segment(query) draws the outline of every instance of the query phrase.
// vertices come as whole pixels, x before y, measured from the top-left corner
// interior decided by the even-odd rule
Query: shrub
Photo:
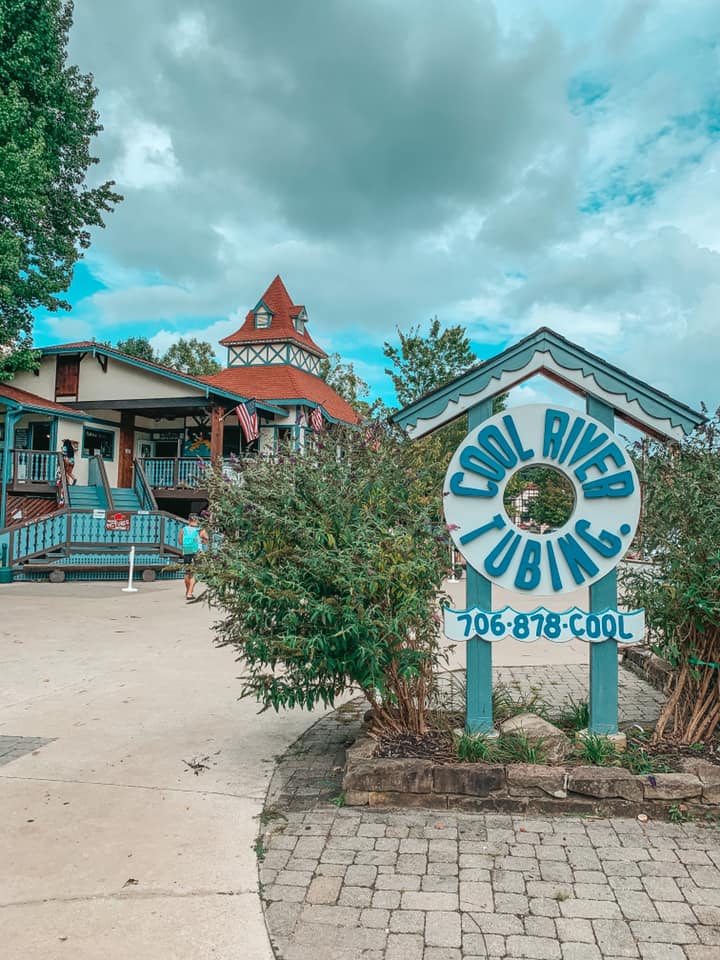
[[[670,694],[656,728],[656,740],[668,733],[682,743],[695,743],[713,736],[720,719],[720,424],[717,415],[680,444],[653,444],[638,465],[643,486],[644,502],[641,543],[644,556],[652,560],[652,568],[630,573],[623,580],[624,603],[645,609],[650,639],[656,652],[677,669]]]
[[[441,582],[447,571],[447,538],[437,515],[437,500],[425,496],[424,467],[416,462],[410,467],[407,455],[409,441],[385,428],[371,431],[332,428],[302,454],[288,449],[274,457],[249,459],[238,463],[238,483],[215,474],[210,481],[210,524],[220,536],[220,546],[203,564],[210,602],[223,612],[217,643],[236,647],[246,669],[241,693],[274,708],[328,706],[346,690],[359,686],[373,707],[376,732],[425,732],[425,705],[432,672],[440,657],[437,600]]]

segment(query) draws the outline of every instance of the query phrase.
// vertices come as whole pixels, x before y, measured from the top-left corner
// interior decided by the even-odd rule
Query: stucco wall
[[[104,372],[97,359],[87,352],[80,363],[78,400],[96,401],[100,400],[135,399],[170,397],[204,396],[203,388],[177,382],[167,377],[147,371],[116,359],[108,358],[107,373]],[[40,365],[39,375],[25,372],[16,375],[13,385],[51,400],[55,399],[56,356],[52,355],[43,358]]]
[[[55,376],[56,361],[54,356],[45,358],[41,361],[38,375],[25,371],[16,373],[12,381],[12,386],[16,387],[45,398],[54,400]]]
[[[79,401],[90,400],[142,399],[161,397],[182,397],[203,395],[203,390],[133,366],[112,358],[108,358],[107,372],[105,374],[96,359],[88,355],[82,361],[80,370],[79,393]]]

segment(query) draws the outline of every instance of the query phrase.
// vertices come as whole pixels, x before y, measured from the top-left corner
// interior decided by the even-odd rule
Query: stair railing
[[[158,509],[157,502],[146,475],[142,459],[134,459],[134,468],[133,489],[143,509],[152,510],[154,511]]]
[[[91,457],[90,462],[93,466],[93,472],[96,478],[93,485],[102,487],[105,497],[108,510],[114,510],[114,503],[111,488],[108,479],[103,458],[101,454],[96,453]],[[97,479],[101,482],[98,484]]]
[[[67,480],[67,471],[63,455],[57,452],[56,491],[58,507],[70,507]]]

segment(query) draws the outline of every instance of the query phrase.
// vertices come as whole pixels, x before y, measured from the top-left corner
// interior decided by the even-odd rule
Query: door
[[[131,488],[133,484],[133,452],[135,448],[135,415],[126,411],[122,411],[121,416],[119,442],[118,475],[118,488]]]
[[[49,451],[52,432],[52,426],[51,422],[32,422],[30,425],[30,449],[34,450]]]

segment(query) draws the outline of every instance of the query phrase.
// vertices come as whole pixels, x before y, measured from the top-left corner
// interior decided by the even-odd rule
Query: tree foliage
[[[214,355],[214,349],[210,343],[193,338],[180,338],[176,343],[172,345],[160,359],[161,363],[178,371],[194,376],[207,376],[219,372],[221,367]]]
[[[245,665],[243,693],[277,709],[283,707],[329,705],[350,687],[359,687],[372,705],[379,730],[424,732],[424,707],[432,668],[438,659],[439,618],[434,604],[446,569],[446,550],[423,492],[422,478],[407,460],[408,441],[382,427],[372,432],[333,427],[319,443],[302,453],[287,451],[278,457],[248,459],[239,464],[241,483],[231,483],[217,475],[211,483],[210,510],[212,528],[221,535],[219,550],[207,558],[204,568],[210,602],[225,613],[219,628],[219,644],[235,646]]]
[[[75,264],[90,243],[89,227],[103,227],[103,216],[121,200],[110,181],[92,188],[84,183],[89,169],[97,160],[90,152],[90,140],[102,129],[94,104],[96,93],[92,76],[67,63],[67,47],[74,5],[66,0],[3,0],[0,10],[0,268],[0,380],[9,379],[16,370],[29,368],[36,362],[32,346],[32,311],[41,307],[51,311],[70,308],[60,296],[70,285]]]
[[[344,362],[339,353],[333,353],[321,361],[319,376],[342,397],[355,408],[361,411],[368,408],[367,399],[369,392],[369,385],[356,373],[352,362]]]
[[[557,529],[566,523],[572,512],[574,505],[574,494],[570,482],[556,469],[544,466],[523,468],[512,475],[505,489],[504,500],[506,511],[511,514],[515,511],[513,501],[522,494],[530,484],[537,489],[537,496],[526,498],[526,511],[521,518],[521,522],[533,522],[539,526]]]
[[[385,341],[383,355],[393,363],[393,368],[384,371],[391,377],[399,403],[404,407],[430,391],[442,386],[450,380],[466,371],[478,362],[462,324],[442,329],[437,316],[431,322],[428,335],[423,337],[419,326],[413,327],[406,335],[398,329],[400,348]],[[441,514],[441,497],[443,480],[452,455],[467,433],[467,416],[463,416],[415,442],[409,455],[426,478],[428,485],[427,494],[433,499],[438,518]],[[505,398],[501,396],[494,401],[493,413],[504,409]]]
[[[442,329],[439,319],[435,317],[431,322],[428,335],[423,337],[419,326],[412,327],[408,333],[397,330],[400,341],[399,349],[386,341],[383,350],[385,357],[391,361],[394,369],[386,369],[386,373],[391,377],[399,404],[404,407],[430,391],[444,384],[477,363],[477,358],[471,348],[464,327],[457,325]]]
[[[116,346],[118,350],[124,353],[137,358],[154,362],[159,360],[148,338],[142,336],[136,337],[132,336],[124,340],[118,341]]]
[[[637,464],[643,487],[642,543],[644,556],[652,563],[626,575],[622,584],[625,604],[645,608],[648,632],[656,652],[675,666],[673,687],[656,729],[656,737],[670,736],[683,743],[695,743],[713,736],[720,721],[720,421],[717,415],[679,445],[653,444]]]

